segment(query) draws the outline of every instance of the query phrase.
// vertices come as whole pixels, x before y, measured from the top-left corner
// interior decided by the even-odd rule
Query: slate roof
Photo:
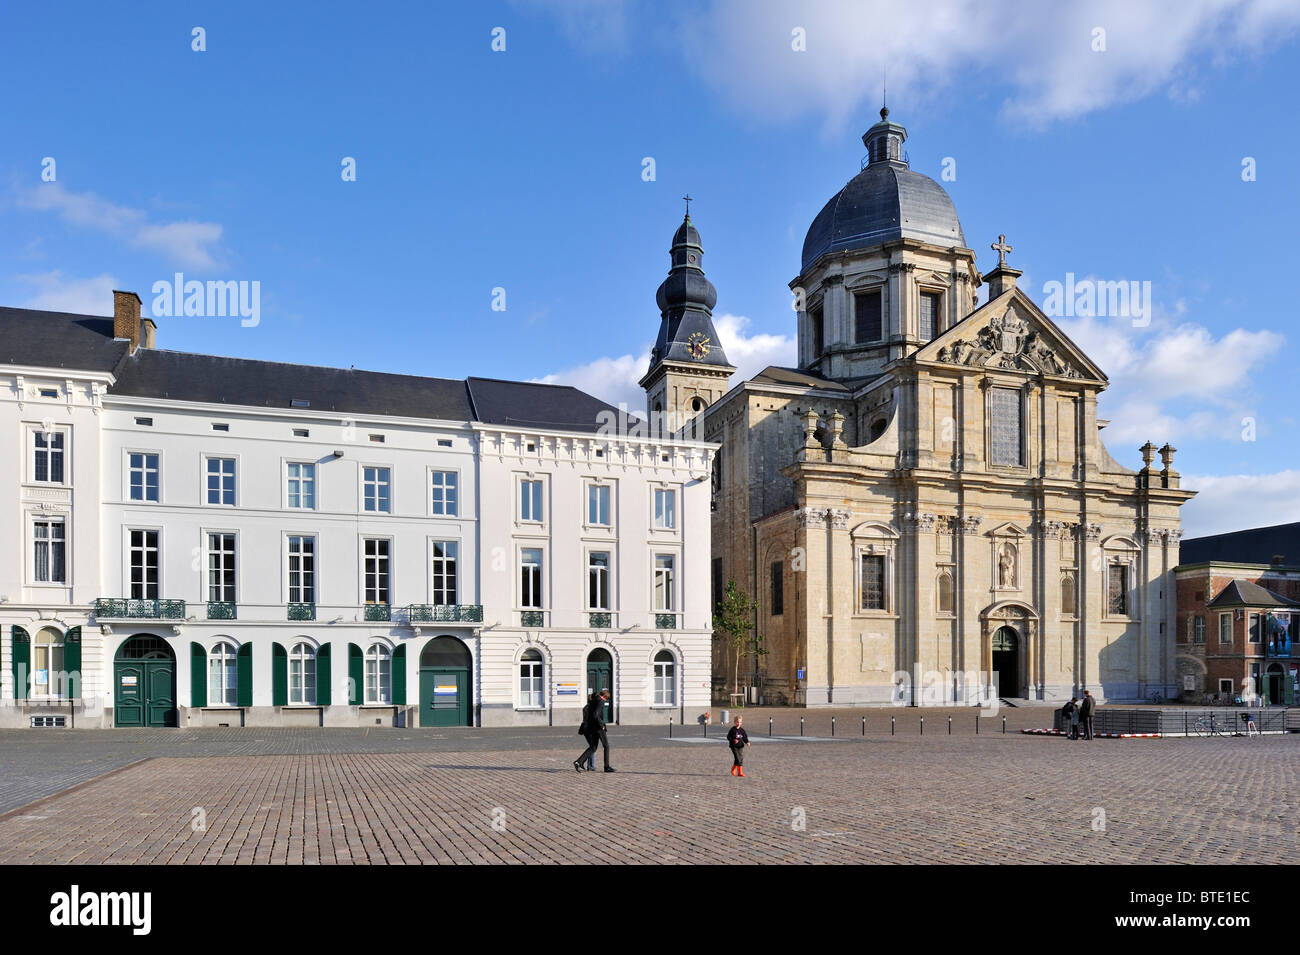
[[[113,318],[7,307],[0,307],[0,363],[74,369],[91,372],[110,372],[127,350],[128,344],[125,340],[113,340]]]
[[[1215,561],[1241,563],[1270,564],[1275,555],[1282,555],[1285,563],[1300,564],[1300,523],[1289,523],[1187,539],[1180,541],[1180,565]]]
[[[0,307],[0,364],[42,366],[114,373],[117,379],[109,394],[259,408],[290,408],[353,415],[393,416],[435,420],[472,421],[512,427],[593,432],[608,424],[618,409],[571,386],[481,378],[447,379],[140,348],[127,356],[128,342],[114,339],[112,318]]]
[[[767,366],[750,380],[755,382],[797,386],[847,392],[852,389],[843,382],[829,379],[805,370],[776,366]]]
[[[1276,607],[1289,608],[1300,607],[1300,602],[1284,597],[1245,579],[1233,579],[1208,605],[1211,609],[1229,607]]]

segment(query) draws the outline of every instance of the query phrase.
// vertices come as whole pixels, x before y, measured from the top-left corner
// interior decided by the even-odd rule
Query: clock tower
[[[688,212],[672,240],[670,273],[657,291],[657,303],[661,313],[661,323],[647,372],[639,382],[647,394],[647,410],[655,432],[674,433],[683,430],[705,410],[726,393],[730,376],[737,370],[728,363],[712,321],[711,310],[717,299],[716,289],[705,276],[702,267],[703,247]]]

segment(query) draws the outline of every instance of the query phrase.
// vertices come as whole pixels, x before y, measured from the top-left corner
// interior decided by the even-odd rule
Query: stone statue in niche
[[[1000,588],[1015,588],[1015,570],[1016,556],[1014,546],[1008,543],[1001,548],[998,563],[998,584]]]

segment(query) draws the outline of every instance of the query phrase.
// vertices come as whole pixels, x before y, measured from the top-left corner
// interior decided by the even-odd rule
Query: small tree
[[[724,595],[713,616],[714,638],[727,647],[730,659],[733,692],[738,692],[738,673],[741,660],[751,654],[758,656],[766,655],[769,651],[764,646],[765,637],[757,632],[754,623],[757,603],[731,579],[727,584]]]

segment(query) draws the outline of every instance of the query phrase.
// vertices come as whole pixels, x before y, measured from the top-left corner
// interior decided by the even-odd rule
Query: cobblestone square
[[[260,752],[240,751],[224,736],[152,746],[106,753],[103,774],[0,816],[0,863],[579,863],[594,860],[628,863],[1134,863],[1281,863],[1296,858],[1294,792],[1300,738],[1126,740],[1085,743],[1018,735],[900,735],[823,741],[765,740],[748,751],[745,780],[728,775],[729,756],[722,742],[690,743],[642,733],[612,738],[615,774],[573,772],[580,740],[545,733],[501,738],[496,749],[412,733],[365,737],[372,745],[311,746],[308,734],[282,734],[269,742],[259,731]]]

